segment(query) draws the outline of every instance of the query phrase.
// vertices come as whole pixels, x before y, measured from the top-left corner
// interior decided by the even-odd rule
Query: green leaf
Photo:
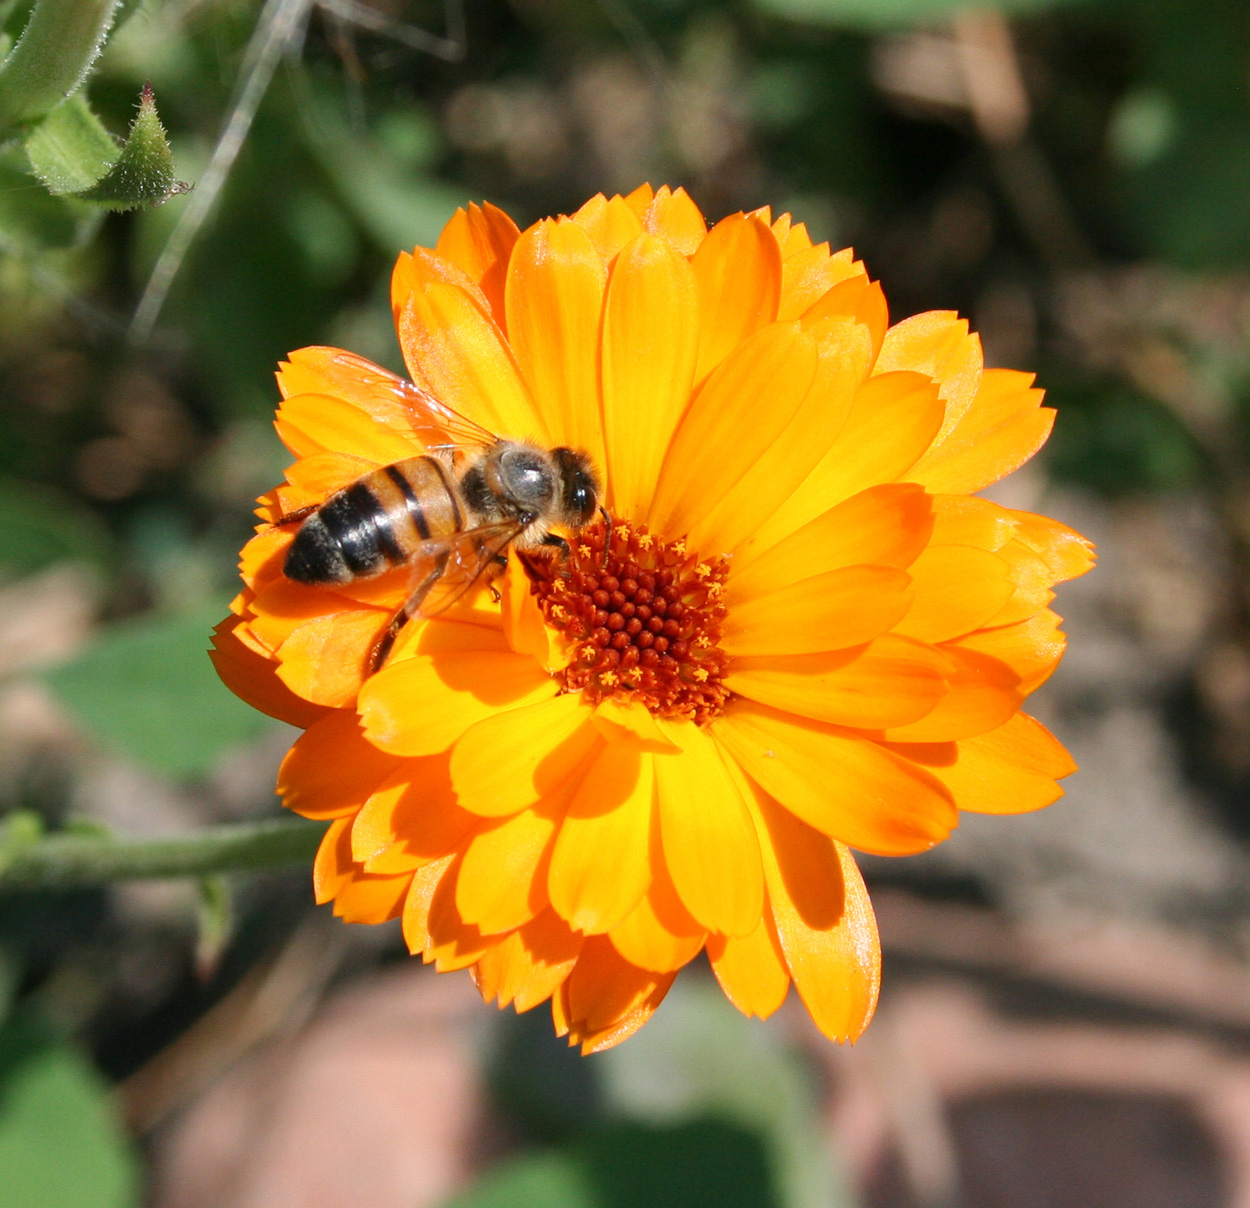
[[[150,85],[143,88],[139,108],[124,146],[116,142],[90,108],[82,93],[71,97],[52,111],[26,139],[26,150],[33,172],[52,194],[70,196],[114,210],[128,210],[160,203],[190,187],[175,180],[171,150],[157,113]]]
[[[108,745],[128,757],[171,776],[186,777],[207,772],[228,749],[254,740],[275,723],[237,699],[218,679],[207,655],[210,631],[225,613],[224,605],[214,603],[175,617],[131,621],[117,625],[80,658],[46,674],[46,681],[72,714]]]
[[[81,1055],[29,1016],[18,1014],[0,1032],[0,1191],[0,1208],[127,1208],[139,1204],[137,1164],[112,1113],[106,1085]]]
[[[771,15],[812,24],[839,27],[876,29],[939,21],[951,17],[957,12],[968,8],[967,0],[754,0],[755,7]],[[1001,0],[994,7],[1009,13],[1033,11],[1055,6],[1069,0]]]
[[[145,85],[141,95],[140,106],[120,156],[107,174],[89,189],[79,194],[80,198],[117,210],[128,210],[162,203],[170,197],[187,192],[191,186],[175,180],[172,155],[165,131],[159,119],[150,85]]]
[[[25,147],[32,171],[53,195],[80,194],[101,180],[120,155],[119,145],[91,110],[83,93],[78,93],[64,101],[49,113],[26,139]]]
[[[447,1208],[599,1208],[599,1202],[590,1189],[580,1161],[564,1153],[551,1152],[528,1155],[511,1160],[492,1171],[479,1181],[467,1192],[451,1201]]]
[[[0,151],[0,237],[7,246],[2,251],[19,250],[33,255],[46,250],[82,246],[91,236],[104,215],[102,210],[69,197],[54,197],[37,184],[29,173],[29,161],[20,145],[15,144]]]
[[[16,124],[41,118],[78,89],[99,53],[111,27],[116,12],[117,0],[37,0],[21,37],[0,68],[0,134]]]

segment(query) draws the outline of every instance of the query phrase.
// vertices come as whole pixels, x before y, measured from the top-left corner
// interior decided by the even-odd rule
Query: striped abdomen
[[[315,585],[334,585],[372,577],[407,562],[421,541],[461,531],[465,519],[451,474],[432,456],[410,458],[373,471],[332,496],[303,522],[288,550],[283,572],[292,580]]]

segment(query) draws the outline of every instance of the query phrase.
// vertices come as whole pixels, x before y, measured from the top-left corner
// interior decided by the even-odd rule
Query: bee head
[[[593,517],[599,505],[599,483],[587,455],[565,447],[552,449],[552,456],[560,475],[560,499],[561,521],[571,527],[579,528],[587,524]]]

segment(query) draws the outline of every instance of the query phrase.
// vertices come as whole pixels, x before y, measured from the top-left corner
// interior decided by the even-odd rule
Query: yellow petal
[[[511,817],[479,830],[469,841],[465,848],[456,886],[456,905],[461,918],[467,923],[477,925],[483,933],[494,934],[522,926],[547,906],[546,872],[550,846],[558,824],[558,811],[551,808],[525,809]]]
[[[920,764],[944,783],[961,809],[973,812],[1006,814],[1026,812],[1045,807],[1064,794],[1054,781],[1078,770],[1067,751],[1041,723],[1020,712],[1002,726],[986,734],[961,741],[924,746],[898,745],[893,749]]]
[[[968,546],[930,546],[909,568],[915,595],[911,609],[903,620],[894,627],[898,633],[932,643],[942,642],[971,632],[985,623],[1004,606],[1014,591],[1008,564],[998,555]]]
[[[933,311],[916,315],[897,324],[887,332],[874,372],[881,373],[902,370],[922,373],[939,383],[941,397],[945,405],[944,421],[934,441],[938,443],[950,433],[969,410],[980,385],[983,361],[979,336],[969,332],[967,322],[952,312]]]
[[[669,737],[681,747],[681,755],[655,757],[655,774],[659,824],[665,862],[682,903],[694,918],[709,930],[731,935],[747,935],[758,925],[763,903],[763,886],[758,845],[741,792],[727,770],[714,741],[691,722],[663,722]]]
[[[596,465],[603,467],[603,439],[600,421],[598,343],[607,273],[589,236],[576,222],[567,220],[539,222],[521,234],[513,250],[507,278],[506,298],[509,338],[518,364],[554,444],[587,451]]]
[[[871,377],[858,389],[850,414],[837,439],[801,486],[756,533],[754,541],[758,548],[767,548],[842,501],[870,487],[906,478],[911,467],[929,444],[942,422],[943,406],[933,382],[917,374],[895,373]]]
[[[662,728],[657,718],[638,701],[622,701],[615,697],[607,697],[596,706],[593,719],[596,728],[608,741],[625,742],[635,745],[639,750],[665,754],[676,753],[679,749]]]
[[[979,491],[1022,465],[1044,444],[1056,418],[1053,409],[1040,406],[1044,392],[1031,388],[1035,375],[1003,369],[985,369],[973,403],[960,419],[919,461],[913,471],[914,478],[935,491],[957,493]]]
[[[688,529],[691,547],[706,551],[735,551],[801,486],[844,426],[870,363],[866,329],[841,319],[827,324],[804,327],[804,332],[816,341],[818,359],[816,372],[809,389],[791,419],[771,443],[762,449],[735,484]],[[770,406],[779,405],[770,395]]]
[[[451,778],[462,806],[480,815],[501,817],[516,813],[558,790],[587,758],[600,740],[597,728],[591,723],[592,713],[578,694],[563,694],[520,708],[494,713],[470,726],[457,741],[451,754]]]
[[[947,691],[948,657],[928,645],[886,633],[866,646],[843,651],[801,655],[735,659],[724,684],[735,693],[783,711],[834,724],[872,730],[915,722],[931,713]]]
[[[758,814],[769,895],[780,942],[795,985],[816,1026],[829,1038],[840,1043],[855,1040],[865,1028],[875,1009],[880,983],[880,946],[871,904],[853,857],[843,844],[833,845],[838,859],[843,900],[841,912],[831,920],[810,921],[796,902],[795,893],[802,884],[801,863],[787,865],[778,857],[782,849],[764,838],[769,824],[785,826],[784,811],[760,801]]]
[[[751,934],[745,937],[709,936],[707,943],[708,957],[718,981],[729,1000],[745,1015],[768,1019],[785,1001],[790,981],[771,912],[766,906],[764,916]]]
[[[686,411],[664,459],[649,518],[656,532],[681,534],[690,532],[766,453],[798,412],[816,375],[818,360],[815,338],[796,324],[774,324],[750,337],[722,362]]]
[[[782,282],[778,315],[779,320],[798,318],[837,284],[852,277],[866,276],[863,266],[854,262],[849,250],[831,256],[828,242],[798,250],[782,259]]]
[[[661,237],[683,256],[693,256],[707,234],[706,221],[696,205],[682,187],[671,193],[668,186],[662,186],[643,215],[643,227],[649,233]]]
[[[770,548],[757,550],[753,541],[736,554],[726,586],[726,601],[730,606],[832,569],[863,564],[906,569],[927,545],[933,526],[930,496],[915,484],[901,483],[869,488],[823,513]]]
[[[651,878],[649,847],[654,788],[653,757],[624,744],[605,744],[598,760],[589,769],[560,828],[551,859],[548,887],[552,907],[575,929],[590,934],[606,932],[625,918],[648,888]]]
[[[737,213],[722,220],[703,239],[691,261],[698,284],[700,340],[695,382],[702,382],[723,359],[753,333],[776,320],[781,280],[781,258],[777,240],[765,220]]]
[[[600,194],[584,204],[572,217],[572,221],[587,233],[598,255],[605,264],[609,262],[632,240],[643,231],[640,219],[626,199],[616,196],[609,200]]]
[[[853,319],[867,328],[870,334],[874,362],[882,347],[888,327],[888,306],[879,282],[870,282],[866,276],[855,275],[837,284],[819,299],[805,312],[804,317],[811,320],[826,319],[839,316]]]
[[[500,1008],[512,1005],[518,1013],[526,1011],[551,997],[570,973],[582,948],[583,941],[549,908],[495,945],[472,968],[474,979],[485,1002],[497,998]]]
[[[770,593],[735,603],[725,621],[721,646],[735,656],[789,655],[834,650],[862,644],[890,629],[907,613],[911,600],[909,574],[887,567],[856,566],[827,571]]]
[[[821,833],[873,854],[900,855],[923,851],[945,838],[958,820],[947,792],[933,776],[875,743],[851,731],[796,717],[739,699],[713,724],[712,733],[744,771],[768,794]]]
[[[922,718],[886,729],[885,737],[890,741],[911,742],[940,742],[971,737],[998,728],[1018,710],[1024,699],[1018,675],[1008,666],[991,657],[968,650],[947,646],[940,648],[948,663],[946,674],[947,691],[933,709]]]
[[[449,406],[497,434],[550,444],[546,427],[529,396],[521,374],[501,331],[465,290],[445,283],[431,283],[414,293],[397,321],[400,343],[413,380]]]
[[[526,656],[490,651],[465,651],[432,656],[422,655],[386,666],[366,682],[359,699],[360,714],[369,740],[392,754],[411,756],[436,754],[449,748],[470,726],[498,712],[535,703],[557,694],[558,684]]]
[[[687,260],[662,239],[645,234],[628,244],[614,266],[608,288],[604,320],[602,382],[610,511],[623,519],[644,519],[669,442],[690,397],[697,349],[697,298],[694,277]]]

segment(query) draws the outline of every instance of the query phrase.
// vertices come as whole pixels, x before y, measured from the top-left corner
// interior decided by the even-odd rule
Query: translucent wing
[[[410,560],[412,586],[409,597],[375,647],[371,659],[371,670],[376,671],[382,666],[400,631],[410,619],[434,617],[449,609],[480,581],[534,518],[524,515],[422,542]]]
[[[383,401],[399,403],[404,410],[414,432],[429,452],[452,451],[467,446],[476,447],[493,445],[498,440],[495,434],[444,404],[428,391],[353,353],[337,349],[333,358],[337,364],[350,371],[352,381]]]

